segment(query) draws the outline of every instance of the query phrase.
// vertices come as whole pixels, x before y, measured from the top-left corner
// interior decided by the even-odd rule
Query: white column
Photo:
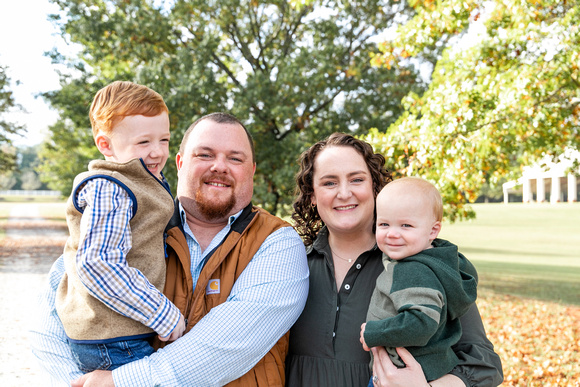
[[[504,204],[508,204],[509,202],[509,194],[508,189],[504,183],[503,187],[503,200]]]
[[[568,174],[567,178],[568,192],[568,202],[576,202],[577,200],[577,180],[576,176],[572,174]]]
[[[561,190],[560,177],[558,176],[553,176],[552,179],[551,183],[550,202],[552,204],[560,202]]]
[[[522,198],[524,203],[530,203],[532,200],[531,181],[530,179],[524,178],[523,181],[523,198]]]
[[[544,178],[542,177],[537,177],[536,190],[537,188],[537,202],[540,203],[544,202],[546,200],[545,197],[545,187]]]

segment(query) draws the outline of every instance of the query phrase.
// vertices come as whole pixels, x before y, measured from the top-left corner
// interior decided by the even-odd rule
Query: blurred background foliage
[[[53,62],[68,65],[71,71],[61,76],[61,88],[43,95],[60,114],[40,152],[41,164],[38,168],[44,182],[67,195],[75,175],[84,169],[90,159],[99,157],[92,140],[87,110],[96,91],[113,80],[128,80],[147,85],[163,95],[170,110],[172,134],[171,153],[176,154],[182,134],[195,119],[214,111],[227,111],[237,116],[252,131],[257,147],[257,169],[254,203],[280,215],[288,215],[293,196],[298,155],[308,146],[335,131],[350,132],[372,143],[387,159],[388,168],[398,175],[420,175],[436,183],[447,203],[446,214],[450,221],[474,216],[469,206],[483,191],[496,194],[501,182],[516,175],[523,165],[579,147],[579,8],[571,1],[466,0],[352,1],[307,0],[252,1],[52,0],[62,11],[51,18],[67,41],[79,47],[78,54],[71,58],[51,51]],[[176,177],[175,164],[169,161],[164,172],[174,188]]]
[[[16,152],[12,145],[11,135],[17,135],[24,130],[21,126],[4,118],[5,114],[17,109],[21,109],[15,102],[12,90],[10,88],[10,79],[6,73],[6,67],[0,64],[0,171],[11,172],[16,166]]]

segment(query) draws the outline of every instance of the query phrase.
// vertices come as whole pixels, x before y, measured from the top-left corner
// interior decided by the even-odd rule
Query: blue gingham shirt
[[[289,226],[274,232],[268,237],[235,283],[226,302],[214,308],[191,329],[186,335],[150,356],[123,366],[112,372],[116,387],[129,386],[221,386],[240,377],[251,369],[289,329],[298,318],[305,304],[308,292],[308,268],[304,246],[298,234]],[[54,308],[55,291],[64,271],[62,256],[54,264],[49,274],[49,287],[41,295],[37,325],[31,332],[32,351],[42,366],[50,375],[53,385],[68,386],[70,381],[81,376],[71,356],[62,326]],[[194,288],[201,269],[199,264],[208,252],[224,238],[237,215],[231,218],[228,224],[212,241],[207,249],[203,252],[189,229],[182,213],[182,218],[191,255]]]
[[[80,238],[76,258],[76,270],[82,283],[92,295],[120,314],[140,322],[149,327],[162,336],[168,336],[176,326],[181,316],[179,309],[164,296],[162,292],[155,288],[141,272],[127,264],[126,257],[132,246],[132,239],[130,223],[133,213],[133,203],[127,192],[117,184],[106,179],[96,178],[88,181],[78,194],[77,202],[83,213],[80,224]]]

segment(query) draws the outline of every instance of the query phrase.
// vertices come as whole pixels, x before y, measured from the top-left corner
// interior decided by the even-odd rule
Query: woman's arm
[[[500,357],[494,352],[492,343],[487,338],[477,306],[474,304],[461,319],[462,327],[462,335],[460,340],[453,348],[460,362],[450,373],[430,383],[432,387],[443,386],[464,387],[462,386],[493,387],[499,386],[503,380],[503,373]],[[408,367],[399,369],[393,365],[385,349],[381,347],[370,348],[374,355],[373,374],[379,377],[381,387],[412,386],[428,386],[420,365],[405,348],[397,348],[399,355]]]
[[[466,386],[462,379],[456,376],[451,374],[448,374],[436,380],[430,382],[429,385],[431,387],[464,387]]]
[[[495,387],[500,385],[503,381],[503,374],[501,361],[498,355],[494,351],[493,345],[487,337],[479,311],[475,302],[465,315],[460,319],[462,327],[462,335],[458,343],[452,347],[459,359],[459,364],[450,373],[460,378],[467,386],[488,387]]]

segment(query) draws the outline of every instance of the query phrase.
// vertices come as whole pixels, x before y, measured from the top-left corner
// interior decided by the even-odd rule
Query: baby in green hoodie
[[[477,273],[474,267],[458,250],[457,246],[447,241],[437,238],[441,228],[443,205],[440,193],[432,184],[424,179],[407,177],[395,180],[385,186],[376,198],[376,243],[383,253],[384,270],[377,279],[376,286],[370,302],[366,323],[361,326],[361,342],[366,351],[375,346],[385,346],[396,366],[401,367],[405,366],[398,356],[395,347],[406,347],[421,365],[428,381],[434,380],[450,372],[458,363],[458,359],[451,347],[458,341],[461,335],[461,325],[459,319],[475,301],[477,296]]]

